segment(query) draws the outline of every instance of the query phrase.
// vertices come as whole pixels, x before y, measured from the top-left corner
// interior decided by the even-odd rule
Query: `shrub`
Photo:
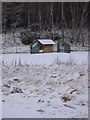
[[[70,53],[70,45],[67,43],[65,42],[61,45],[64,46],[64,52],[69,53]]]
[[[26,45],[30,45],[33,41],[33,39],[25,33],[20,33],[21,37],[20,35],[21,41],[22,43]]]

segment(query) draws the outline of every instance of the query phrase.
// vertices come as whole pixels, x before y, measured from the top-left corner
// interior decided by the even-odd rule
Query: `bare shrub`
[[[65,94],[61,97],[64,102],[71,101],[72,100],[71,96],[67,95],[66,96]]]
[[[61,64],[61,60],[59,58],[58,56],[54,62],[54,64],[59,65]]]
[[[74,59],[70,57],[68,63],[67,61],[68,66],[69,64],[70,66],[74,64],[73,60]]]

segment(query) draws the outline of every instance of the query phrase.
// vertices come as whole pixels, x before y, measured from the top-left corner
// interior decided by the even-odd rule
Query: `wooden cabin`
[[[38,53],[52,53],[53,51],[53,45],[56,44],[52,41],[54,40],[49,39],[38,39]]]
[[[70,45],[68,43],[64,43],[64,45],[61,40],[59,44],[58,43],[57,41],[56,44],[53,40],[49,39],[39,39],[35,41],[32,46],[32,52],[33,54],[42,53],[52,53],[53,51],[56,52],[60,52],[64,53],[62,52],[69,53],[70,53]],[[60,46],[58,50],[58,45],[61,45]]]

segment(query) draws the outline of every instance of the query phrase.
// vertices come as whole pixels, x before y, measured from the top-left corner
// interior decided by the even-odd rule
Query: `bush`
[[[64,52],[69,53],[70,53],[70,45],[67,43],[65,42],[61,45],[64,46]]]
[[[31,43],[31,39],[26,37],[22,37],[21,40],[22,43],[26,45],[30,45]]]
[[[32,37],[28,35],[24,32],[23,32],[21,33],[20,34],[21,42],[26,45],[30,45],[33,41]]]
[[[25,31],[20,33],[21,42],[26,45],[29,45],[33,43],[34,41],[35,40],[40,38],[40,35],[38,33],[34,33],[27,30]]]

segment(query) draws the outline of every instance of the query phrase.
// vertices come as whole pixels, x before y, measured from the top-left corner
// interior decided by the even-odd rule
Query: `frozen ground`
[[[3,103],[2,108],[3,106],[3,118],[15,118],[46,118],[84,118],[88,117],[88,74],[87,59],[88,55],[85,51],[85,53],[59,54],[49,54],[29,55],[31,54],[4,55],[3,58],[3,71],[2,69],[3,75],[3,88],[2,86],[3,97],[2,101]]]

